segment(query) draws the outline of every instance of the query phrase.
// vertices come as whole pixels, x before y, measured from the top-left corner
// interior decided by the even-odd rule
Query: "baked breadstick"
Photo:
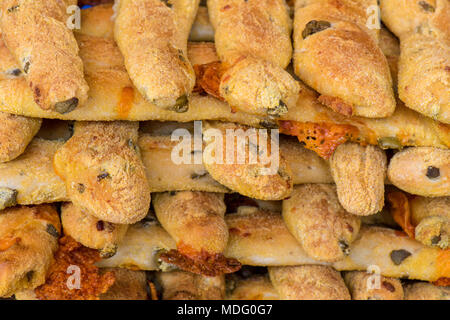
[[[405,102],[406,106],[443,123],[450,123],[450,74],[449,70],[450,60],[450,31],[448,27],[450,23],[450,3],[446,0],[407,1],[401,0],[381,0],[381,6],[382,20],[400,39],[401,51],[399,62],[398,85],[398,91],[400,99]]]
[[[233,259],[227,259],[222,255],[228,243],[228,229],[224,219],[226,207],[223,201],[223,194],[184,191],[186,192],[173,192],[154,195],[153,205],[158,220],[177,243],[177,249],[160,255],[160,259],[167,263],[177,265],[180,269],[209,276],[216,276],[223,273],[230,273],[236,271],[240,268],[240,263]]]
[[[124,238],[118,247],[116,254],[110,258],[99,261],[97,265],[102,268],[108,267],[113,268],[126,268],[134,270],[139,270],[152,271],[161,270],[166,271],[174,269],[175,266],[166,264],[159,259],[160,254],[176,248],[176,243],[170,236],[156,221],[143,220],[131,226],[130,226]]]
[[[429,197],[450,196],[450,149],[441,149],[429,147],[416,147],[414,148],[409,148],[394,155],[389,164],[387,174],[390,182],[397,187],[409,193]]]
[[[114,37],[124,57],[126,67],[133,83],[146,100],[163,109],[170,109],[177,112],[186,112],[188,103],[188,97],[191,93],[195,84],[195,73],[187,57],[187,44],[188,36],[198,8],[199,0],[172,0],[168,1],[154,0],[116,0],[115,5],[116,15],[115,20]]]
[[[75,240],[85,246],[94,249],[99,249],[102,257],[107,258],[113,256],[116,252],[118,246],[124,237],[128,228],[128,225],[113,224],[109,222],[105,222],[87,214],[81,209],[75,206],[71,203],[64,203],[61,208],[61,221],[63,229],[65,235],[71,236]]]
[[[339,113],[349,116],[354,115],[373,118],[380,118],[392,115],[396,107],[389,67],[386,58],[378,45],[378,38],[377,31],[366,26],[368,19],[366,11],[369,7],[378,5],[376,0],[347,0],[338,2],[330,0],[310,0],[308,1],[297,1],[296,5],[294,25],[294,63],[295,73],[307,84],[312,87],[320,93],[319,101]]]
[[[82,61],[78,55],[79,48],[72,32],[65,24],[68,17],[66,10],[68,6],[77,4],[75,0],[6,0],[1,3],[2,14],[0,25],[5,43],[20,67],[33,93],[34,100],[42,109],[55,111],[59,113],[67,113],[72,111],[78,106],[83,104],[87,101],[89,88],[84,78]]]
[[[450,300],[450,287],[436,286],[430,283],[424,282],[416,282],[414,283],[405,285],[404,292],[405,290],[405,300]]]
[[[338,198],[344,209],[350,213],[362,216],[374,214],[380,211],[384,205],[384,187],[387,169],[387,160],[384,151],[375,146],[363,146],[353,143],[346,143],[337,147],[330,160],[330,167],[336,186]]]
[[[74,127],[74,133],[71,139],[55,153],[54,162],[55,172],[65,181],[68,196],[73,203],[88,214],[108,222],[120,224],[132,224],[144,218],[148,212],[150,204],[150,192],[144,168],[137,145],[138,135],[138,123],[132,122],[77,122]]]
[[[279,141],[276,141],[268,131],[261,132],[256,129],[232,123],[206,122],[203,127],[203,138],[206,145],[203,154],[203,163],[206,169],[215,180],[234,191],[249,197],[264,200],[281,200],[291,193],[293,184],[291,171],[285,159],[279,151]]]
[[[156,280],[161,286],[163,290],[162,297],[163,300],[223,300],[225,297],[225,279],[223,275],[221,276],[209,277],[182,271],[174,271],[172,272],[158,272],[156,275]]]
[[[61,232],[61,228],[58,214],[55,208],[49,205],[42,205],[33,207],[17,207],[5,210],[0,213],[0,297],[8,297],[21,290],[33,289],[45,282],[47,272],[53,260],[53,256],[58,246],[58,239]]]
[[[42,120],[13,115],[4,112],[0,112],[0,163],[9,161],[14,159],[23,153],[30,142],[41,127]]]
[[[252,114],[266,115],[278,117],[286,113],[290,107],[295,106],[300,88],[298,83],[285,69],[290,62],[292,54],[292,47],[290,37],[292,25],[287,6],[283,0],[270,1],[266,0],[250,0],[246,1],[234,0],[208,0],[208,8],[211,23],[215,30],[215,43],[219,57],[223,64],[220,76],[220,96],[224,99],[233,107]]]
[[[268,267],[271,281],[274,287],[282,300],[350,300],[350,294],[339,272],[327,266],[321,266],[303,265],[305,266],[287,267]]]
[[[282,215],[287,227],[291,233],[299,242],[306,253],[314,259],[321,261],[332,262],[340,260],[349,254],[351,249],[351,244],[355,239],[359,231],[361,223],[359,217],[350,214],[343,209],[338,200],[335,186],[324,184],[306,184],[295,187],[293,192],[288,199],[283,200],[283,204]]]
[[[404,293],[401,281],[398,279],[385,277],[381,275],[378,275],[365,272],[355,271],[345,273],[344,280],[349,290],[353,300],[403,300],[404,296]]]
[[[411,213],[411,221],[415,228],[415,239],[429,246],[435,246],[444,249],[450,249],[450,197],[439,197],[435,198],[421,197],[413,197],[409,202]]]
[[[237,214],[229,214],[225,216],[230,231],[229,242],[225,256],[238,259],[242,264],[257,266],[288,266],[318,264],[329,265],[339,271],[366,271],[376,264],[380,269],[380,275],[397,278],[407,277],[427,281],[433,281],[450,276],[450,256],[447,251],[428,247],[410,238],[403,233],[392,229],[369,226],[362,226],[357,238],[350,247],[350,253],[342,260],[332,263],[327,263],[315,260],[308,256],[300,244],[289,232],[280,214],[260,211],[258,208],[240,207]]]

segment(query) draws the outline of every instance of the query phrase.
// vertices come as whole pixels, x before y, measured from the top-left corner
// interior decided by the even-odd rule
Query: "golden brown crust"
[[[236,271],[240,268],[240,264],[234,260],[229,261],[222,256],[227,245],[228,239],[228,229],[224,219],[226,207],[223,201],[223,194],[185,191],[156,194],[153,198],[153,204],[158,220],[177,243],[178,254],[171,252],[162,254],[160,258],[165,262],[179,266],[181,269],[196,273],[212,276]]]
[[[6,162],[14,159],[23,153],[32,139],[39,130],[41,126],[42,120],[13,115],[4,112],[0,112],[0,162]]]
[[[211,22],[215,30],[215,42],[220,59],[226,66],[227,71],[221,76],[220,94],[232,107],[252,114],[278,116],[286,113],[289,108],[294,106],[299,93],[299,85],[285,69],[290,62],[292,53],[292,47],[290,39],[290,33],[292,25],[286,4],[282,0],[268,1],[253,0],[245,1],[208,0],[208,8]]]
[[[349,290],[353,300],[403,300],[404,296],[404,293],[401,281],[398,279],[385,277],[381,275],[376,275],[365,272],[355,271],[351,272],[345,273],[344,280]]]
[[[271,281],[276,290],[279,294],[281,299],[286,300],[350,300],[350,294],[339,272],[336,271],[330,267],[324,266],[305,266],[287,267],[269,267],[269,273]]]
[[[362,216],[374,214],[380,211],[384,205],[384,186],[387,168],[387,160],[384,151],[375,146],[362,146],[352,143],[348,143],[339,146],[333,154],[330,160],[330,167],[336,186],[339,201],[345,210],[353,214]]]
[[[78,46],[72,32],[66,25],[67,14],[66,9],[70,3],[59,0],[44,1],[28,0],[7,0],[2,2],[2,17],[0,25],[5,43],[21,68],[33,93],[34,99],[39,106],[45,110],[49,109],[61,113],[68,113],[80,105],[84,104],[87,100],[89,87],[84,79],[83,70],[83,64],[78,54]],[[77,1],[70,1],[73,5]]]
[[[157,0],[141,0],[137,1],[121,0],[116,2],[115,8],[116,12],[114,33],[115,39],[124,57],[126,68],[134,84],[147,101],[154,103],[159,107],[165,109],[170,108],[177,112],[186,107],[187,97],[192,91],[195,84],[195,75],[192,67],[187,58],[187,42],[188,34],[197,12],[199,0],[181,0],[168,3]]]
[[[287,227],[291,233],[300,243],[307,254],[313,258],[320,261],[332,262],[340,260],[349,254],[351,249],[351,244],[355,239],[359,231],[361,222],[359,218],[346,212],[340,204],[336,193],[336,189],[333,185],[319,184],[306,184],[295,187],[293,192],[288,199],[283,200],[283,209],[282,214]]]
[[[0,215],[0,297],[8,297],[21,290],[33,289],[44,283],[47,272],[53,260],[53,255],[58,246],[58,239],[61,229],[58,215],[54,207],[46,205],[31,207],[19,207],[3,210]]]
[[[308,2],[306,7],[299,3],[296,7],[294,26],[294,44],[295,48],[294,61],[295,72],[304,81],[324,96],[321,102],[344,115],[354,115],[375,118],[387,117],[393,114],[396,105],[392,88],[392,81],[387,61],[377,43],[377,33],[366,28],[366,9],[371,5],[376,5],[376,1],[322,0]]]
[[[82,210],[70,203],[64,203],[61,208],[61,221],[63,228],[64,234],[72,237],[76,241],[87,247],[94,249],[99,249],[101,256],[109,257],[115,254],[118,246],[125,235],[129,225],[122,225],[105,222],[87,214]]]
[[[182,271],[176,271],[172,272],[158,272],[156,278],[161,285],[163,290],[163,300],[222,300],[225,296],[225,281],[224,276],[209,277],[190,273]]]
[[[81,30],[74,30],[75,33],[82,34],[90,36],[100,37],[114,39],[114,21],[110,18],[114,15],[112,4],[107,3],[101,4],[92,9],[85,9],[81,11]],[[114,2],[112,0],[108,2]]]
[[[281,200],[291,193],[293,184],[291,171],[285,159],[278,151],[278,142],[272,140],[269,132],[266,137],[255,129],[232,123],[206,122],[204,126],[204,140],[206,144],[203,154],[203,162],[206,169],[215,180],[234,191],[249,197],[264,200]],[[243,145],[239,144],[239,140],[244,141]],[[233,133],[238,138],[232,138]]]
[[[104,221],[121,224],[129,224],[139,221],[147,214],[150,204],[150,192],[144,167],[142,163],[137,145],[138,135],[138,123],[128,122],[76,122],[74,129],[74,136],[55,154],[54,161],[55,171],[66,183],[67,194],[73,203],[87,213]]]
[[[386,57],[389,67],[393,81],[394,92],[397,92],[398,76],[398,62],[400,54],[400,45],[399,41],[386,27],[382,26],[380,30],[380,39],[379,44],[380,48]]]
[[[147,300],[147,280],[146,275],[144,271],[136,271],[119,268],[105,268],[100,270],[101,273],[106,272],[113,272],[115,279],[114,283],[108,290],[108,291],[100,295],[100,300]]]
[[[397,187],[409,193],[429,197],[450,196],[450,150],[427,147],[414,147],[397,153],[390,161],[388,168],[388,177],[391,183]]]
[[[405,289],[405,300],[450,300],[450,287],[442,287],[436,286],[430,283],[422,282],[417,282],[415,283],[406,285],[404,291]]]

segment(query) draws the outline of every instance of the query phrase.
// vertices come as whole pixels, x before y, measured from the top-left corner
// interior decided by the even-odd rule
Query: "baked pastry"
[[[56,174],[65,182],[68,196],[74,205],[82,209],[87,213],[107,222],[122,224],[132,224],[144,218],[149,210],[150,202],[150,192],[144,169],[137,144],[138,136],[138,124],[133,122],[78,122],[74,127],[74,135],[56,153],[54,157],[54,166]]]
[[[367,8],[378,5],[375,0],[346,1],[320,0],[296,1],[294,25],[294,66],[296,74],[307,84],[320,93],[319,101],[337,112],[347,116],[352,115],[375,118],[380,118],[392,115],[396,107],[389,67],[386,58],[378,45],[378,32],[374,28],[370,29],[367,25]]]
[[[354,271],[345,273],[344,280],[349,290],[353,300],[403,300],[404,296],[404,292],[402,284],[399,279],[391,278],[371,273],[358,271]]]
[[[72,0],[61,1],[57,0],[7,0],[1,2],[2,15],[0,21],[0,29],[2,29],[2,37],[31,89],[34,101],[44,110],[51,110],[62,114],[70,112],[87,101],[89,88],[84,78],[83,69],[83,64],[78,54],[79,48],[72,31],[65,23],[68,19],[67,8],[72,5],[76,5],[76,1]]]
[[[115,4],[116,17],[115,15],[114,37],[124,57],[125,65],[133,83],[146,100],[163,109],[170,109],[176,112],[183,112],[187,111],[188,97],[195,86],[195,73],[187,57],[187,41],[190,29],[196,15],[199,0],[174,0],[170,1],[150,0],[118,0]]]
[[[450,5],[447,0],[421,1],[381,0],[380,4],[382,21],[400,38],[401,50],[398,75],[398,90],[399,96],[406,106],[443,123],[450,123],[450,74],[449,70],[450,60],[450,32],[448,26],[450,22]]]

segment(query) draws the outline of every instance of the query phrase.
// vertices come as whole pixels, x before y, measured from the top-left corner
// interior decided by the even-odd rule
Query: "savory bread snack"
[[[350,300],[350,294],[339,272],[330,267],[325,266],[303,265],[304,266],[284,267],[268,267],[271,281],[275,289],[278,293],[281,299],[286,300]]]
[[[175,0],[171,1],[149,0],[116,0],[115,5],[116,17],[115,15],[114,37],[124,57],[125,65],[133,83],[146,100],[154,104],[160,108],[172,110],[176,112],[186,112],[188,103],[188,97],[191,93],[195,84],[195,73],[187,57],[187,41],[191,26],[196,16],[199,0]]]
[[[175,271],[171,272],[158,272],[155,277],[155,281],[162,287],[162,300],[221,300],[225,298],[225,279],[223,275],[219,276],[211,277],[191,273],[183,271]]]
[[[359,231],[361,223],[359,217],[346,212],[339,202],[336,192],[336,186],[325,184],[303,184],[295,187],[293,192],[288,199],[283,200],[283,204],[282,215],[287,227],[293,236],[298,240],[302,247],[309,256],[316,260],[330,262],[341,260],[350,253],[351,248],[351,244],[355,239]]]
[[[450,287],[438,286],[431,284],[433,283],[421,282],[415,282],[410,284],[406,284],[404,288],[405,294],[405,300],[450,300]]]
[[[61,208],[61,221],[64,233],[83,245],[89,248],[100,250],[100,255],[105,258],[113,256],[116,252],[118,246],[124,237],[128,229],[128,225],[119,224],[115,224],[98,219],[88,214],[82,209],[75,206],[71,203],[64,203]]]
[[[390,182],[397,187],[409,193],[429,197],[450,196],[450,150],[430,147],[418,147],[407,149],[396,153],[390,161],[388,168],[387,175]]]
[[[352,214],[364,216],[374,214],[380,211],[384,205],[384,187],[387,169],[387,159],[384,151],[373,145],[363,146],[353,143],[347,143],[338,146],[330,159],[330,166],[333,177],[336,184],[336,188],[339,201],[345,210]]]
[[[148,300],[147,285],[147,280],[146,273],[143,271],[126,269],[120,268],[103,268],[99,270],[102,273],[106,273],[110,272],[113,273],[115,280],[112,286],[104,293],[100,294],[100,300]]]
[[[87,101],[89,88],[84,78],[82,61],[78,55],[79,48],[72,31],[66,24],[69,17],[66,10],[69,5],[77,5],[75,0],[6,0],[1,3],[2,15],[0,21],[0,27],[5,44],[15,59],[20,72],[24,74],[25,78],[33,93],[34,100],[43,110],[51,110],[62,114],[70,112]]]
[[[65,181],[68,196],[75,206],[83,209],[86,213],[108,222],[120,224],[132,224],[144,218],[150,207],[150,192],[144,169],[137,144],[138,136],[138,123],[130,122],[77,122],[74,127],[74,134],[55,155],[54,160],[55,172]]]
[[[448,27],[450,20],[450,3],[446,0],[405,1],[401,0],[380,0],[382,18],[387,27],[400,38],[401,52],[399,61],[398,88],[399,97],[408,107],[436,120],[449,124],[450,120],[450,75],[449,71],[450,59],[450,31]]]
[[[240,268],[239,262],[233,259],[227,259],[223,256],[228,240],[228,229],[224,219],[226,207],[223,201],[223,194],[185,191],[181,192],[171,192],[153,195],[153,205],[158,220],[176,242],[177,249],[160,255],[160,259],[167,263],[175,265],[184,270],[209,276],[215,276],[236,271]]]
[[[64,183],[55,173],[53,167],[53,158],[56,152],[64,143],[60,141],[53,141],[35,138],[31,142],[23,154],[11,161],[4,163],[0,163],[0,209],[13,206],[17,204],[26,205],[48,203],[63,201],[68,201]]]
[[[404,296],[404,292],[402,284],[399,279],[391,278],[372,273],[357,271],[350,272],[346,272],[344,276],[344,280],[351,294],[352,300],[403,300]]]
[[[57,211],[53,206],[47,205],[41,205],[32,207],[17,207],[4,210],[0,212],[0,297],[9,297],[18,291],[36,288],[45,282],[48,269],[53,261],[53,255],[58,247],[58,239],[61,232],[61,227]]]
[[[205,143],[205,148],[203,154],[203,163],[206,169],[215,180],[234,191],[249,197],[264,200],[281,200],[291,193],[293,184],[291,171],[285,159],[279,151],[279,142],[274,139],[271,134],[266,131],[262,132],[256,129],[232,123],[206,122],[203,127],[203,139]]]
[[[30,142],[41,127],[42,120],[14,115],[2,112],[0,112],[0,163],[9,161],[14,159],[21,155]]]
[[[285,69],[290,62],[292,54],[292,48],[290,36],[292,25],[287,6],[283,0],[268,1],[254,0],[243,1],[237,0],[207,0],[210,21],[215,31],[215,42],[218,54],[222,64],[218,69],[217,75],[219,79],[218,95],[234,108],[253,114],[266,115],[274,117],[278,117],[286,113],[290,107],[294,106],[300,89],[299,84]]]
[[[296,1],[294,24],[294,64],[295,72],[303,81],[321,94],[319,101],[337,112],[347,116],[352,115],[375,118],[380,118],[392,115],[395,109],[396,105],[392,87],[393,85],[388,64],[386,58],[378,45],[378,33],[376,29],[367,27],[368,16],[366,12],[369,7],[378,5],[375,0],[342,1],[324,0]]]

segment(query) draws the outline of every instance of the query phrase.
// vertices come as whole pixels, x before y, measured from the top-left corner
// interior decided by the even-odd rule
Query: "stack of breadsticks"
[[[447,0],[432,1],[376,0],[297,0],[294,5],[283,0],[146,0],[78,1],[60,0],[0,0],[0,298],[52,300],[65,299],[450,299],[450,29],[450,7]],[[223,139],[221,147],[216,149],[217,139],[230,132],[257,133],[254,142]],[[244,150],[243,161],[212,161],[220,154],[237,153]],[[189,150],[189,161],[177,161],[180,150]],[[194,137],[181,147],[179,131]]]

